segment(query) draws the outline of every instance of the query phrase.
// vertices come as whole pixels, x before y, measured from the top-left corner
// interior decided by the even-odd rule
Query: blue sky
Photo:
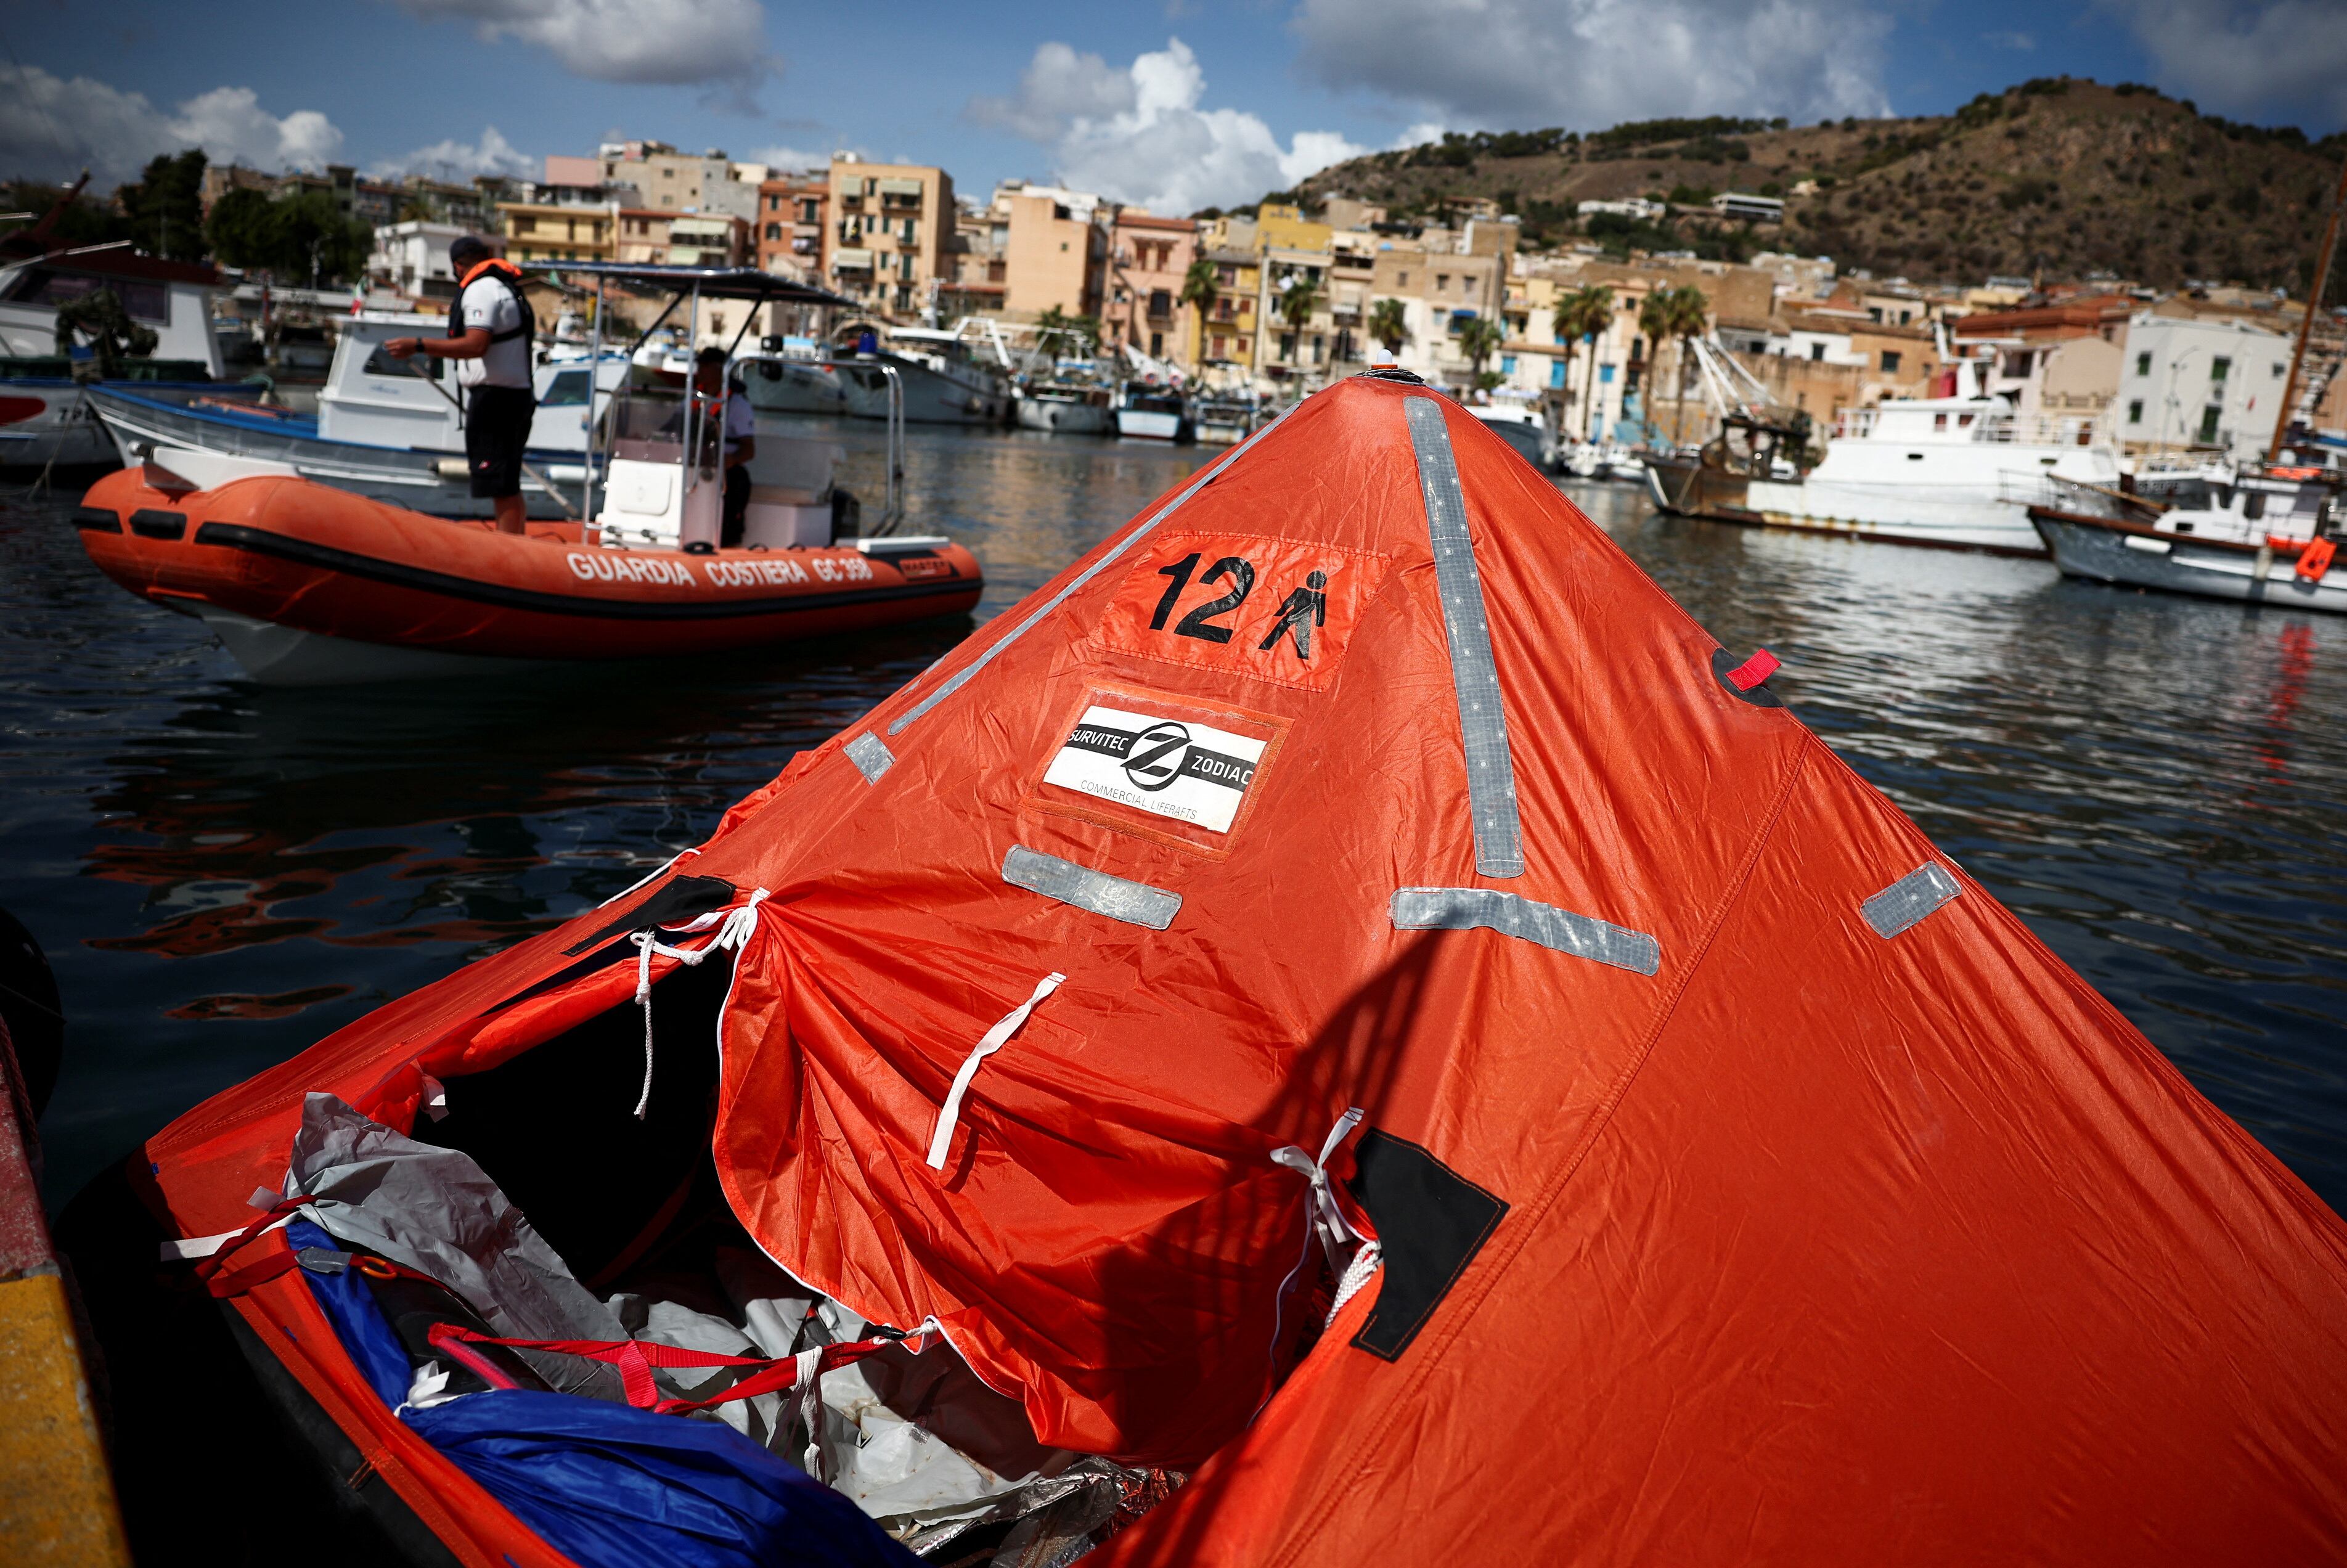
[[[792,0],[364,0],[324,6],[118,2],[102,13],[61,0],[16,0],[0,46],[0,172],[61,177],[88,163],[110,185],[156,152],[190,144],[261,167],[342,160],[367,169],[532,173],[546,152],[586,152],[612,132],[726,149],[736,158],[818,161],[835,148],[946,166],[964,194],[982,195],[1000,177],[1049,175],[1171,211],[1248,200],[1342,157],[1452,129],[1602,125],[1683,113],[1825,116],[1936,112],[2034,75],[2147,81],[2229,117],[2325,133],[2347,123],[2347,0],[2078,0],[2057,4],[1932,0],[1168,0],[1116,7],[1032,4],[813,5]]]

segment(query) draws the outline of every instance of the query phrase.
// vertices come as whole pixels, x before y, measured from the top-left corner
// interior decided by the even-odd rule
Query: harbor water
[[[381,1004],[605,899],[710,830],[726,806],[877,702],[967,635],[973,620],[752,656],[334,691],[270,691],[247,684],[198,622],[133,600],[88,565],[67,518],[77,496],[0,496],[0,902],[31,927],[55,963],[69,1020],[66,1066],[44,1126],[52,1205],[169,1118]],[[2049,564],[1757,531],[1658,517],[1637,489],[1566,482],[1567,492],[1657,581],[1737,656],[1764,645],[1785,661],[1772,685],[1812,728],[2336,1209],[2347,1198],[2347,625],[2298,614],[2124,592],[2060,579]],[[952,533],[985,563],[989,588],[974,620],[998,614],[1214,453],[1104,440],[915,427],[906,457],[911,529]],[[849,425],[844,480],[873,503],[880,489],[877,429]]]

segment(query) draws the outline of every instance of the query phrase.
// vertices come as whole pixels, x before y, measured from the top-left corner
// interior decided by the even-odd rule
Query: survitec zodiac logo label
[[[1206,726],[1097,705],[1089,707],[1055,755],[1044,782],[1224,834],[1228,832],[1264,753],[1266,742]]]

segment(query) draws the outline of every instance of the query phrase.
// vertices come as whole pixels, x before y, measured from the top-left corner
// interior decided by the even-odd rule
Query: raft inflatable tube
[[[164,491],[136,467],[108,476],[89,491],[74,518],[91,560],[132,594],[204,620],[255,680],[285,685],[462,672],[482,661],[555,661],[707,654],[807,638],[860,631],[969,611],[984,589],[979,563],[966,548],[939,538],[866,539],[824,548],[731,549],[696,555],[671,549],[600,548],[592,530],[577,524],[531,524],[527,536],[502,535],[484,522],[440,518],[291,477],[250,477],[208,490]]]

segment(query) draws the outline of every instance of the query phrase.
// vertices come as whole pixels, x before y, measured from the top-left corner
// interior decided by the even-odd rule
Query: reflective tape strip
[[[1878,936],[1886,939],[1897,937],[1961,894],[1962,888],[1950,872],[1935,862],[1928,862],[1863,902],[1860,913]]]
[[[1231,448],[1223,459],[1210,466],[1166,506],[1102,554],[1100,558],[1004,637],[990,645],[925,698],[888,723],[887,734],[895,735],[960,688],[1008,648],[1134,546],[1234,462],[1239,455],[1278,426],[1301,403],[1284,411],[1270,423]]]
[[[1433,396],[1414,396],[1405,399],[1406,417],[1417,459],[1446,628],[1463,743],[1479,874],[1495,878],[1521,876],[1524,868],[1512,765],[1485,606],[1453,453],[1441,408]]]
[[[1000,873],[1005,882],[1113,919],[1158,930],[1167,929],[1182,905],[1180,895],[1090,868],[1067,860],[1014,845],[1007,854]]]
[[[1659,968],[1659,944],[1653,936],[1496,889],[1409,887],[1397,890],[1390,898],[1390,919],[1397,929],[1465,929],[1483,927],[1567,954],[1651,977]]]
[[[876,784],[882,775],[893,765],[895,759],[891,752],[876,734],[866,731],[847,743],[843,749],[847,756],[869,784]]]

